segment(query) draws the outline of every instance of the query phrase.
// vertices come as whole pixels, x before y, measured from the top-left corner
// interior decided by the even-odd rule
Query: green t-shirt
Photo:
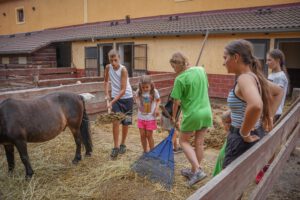
[[[199,130],[203,128],[210,127],[212,126],[212,113],[208,93],[208,82],[206,73],[203,67],[191,67],[180,74],[176,77],[173,90],[170,97],[181,101],[181,105],[183,116],[181,123],[181,132],[189,132]]]

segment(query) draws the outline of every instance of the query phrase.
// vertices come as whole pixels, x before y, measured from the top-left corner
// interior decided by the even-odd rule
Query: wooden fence
[[[39,80],[51,79],[64,78],[76,78],[77,76],[77,72],[76,68],[72,68],[68,67],[69,68],[36,68],[16,69],[0,69],[0,75],[1,79],[12,80],[18,79],[22,79],[30,81],[33,81],[34,77],[35,76],[39,76]]]
[[[275,153],[280,149],[279,153],[276,156],[262,180],[250,194],[249,199],[265,199],[269,189],[271,188],[274,181],[278,176],[284,164],[288,158],[291,152],[295,147],[298,138],[300,134],[300,126],[299,122],[300,110],[300,98],[298,98],[277,124],[271,132],[270,132],[254,146],[233,162],[219,174],[212,179],[188,198],[188,200],[211,200],[215,199],[230,200],[238,199],[248,188],[249,184],[253,183],[257,174],[268,162]]]
[[[54,92],[71,92],[79,94],[82,93],[88,93],[95,94],[99,99],[95,101],[91,101],[86,104],[88,114],[93,115],[102,112],[106,111],[106,103],[101,96],[105,97],[104,96],[104,82],[90,82],[92,83],[87,83],[64,85],[52,87],[38,88],[12,91],[8,91],[0,93],[0,102],[7,98],[28,99],[38,97]],[[171,90],[175,77],[175,73],[170,73],[166,74],[151,75],[152,80],[158,87],[160,94],[163,98],[168,96]],[[136,90],[138,83],[140,77],[134,77],[130,78],[130,82],[133,88]]]

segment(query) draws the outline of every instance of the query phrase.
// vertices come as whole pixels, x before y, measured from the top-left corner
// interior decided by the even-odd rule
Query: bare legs
[[[118,121],[114,122],[113,123],[113,134],[114,146],[115,148],[119,148],[119,130],[120,122]],[[125,144],[128,132],[128,126],[122,125],[122,133],[121,144]]]
[[[140,130],[140,134],[142,147],[144,152],[148,152],[150,150],[154,148],[154,142],[153,135],[153,131],[149,131],[144,129],[138,129]],[[149,144],[149,148],[148,150],[148,146]]]
[[[203,158],[203,149],[204,139],[204,135],[207,131],[207,129],[201,129],[203,130],[196,131],[195,134],[195,148],[194,150],[189,141],[193,133],[182,133],[180,136],[180,140],[179,142],[183,150],[186,157],[189,161],[192,167],[192,172],[194,173],[198,171],[200,167],[201,162]]]

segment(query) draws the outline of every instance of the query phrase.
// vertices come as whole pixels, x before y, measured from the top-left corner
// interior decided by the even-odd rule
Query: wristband
[[[242,134],[240,130],[239,132],[240,136],[244,138],[248,138],[250,136],[251,132],[250,132],[246,135]]]

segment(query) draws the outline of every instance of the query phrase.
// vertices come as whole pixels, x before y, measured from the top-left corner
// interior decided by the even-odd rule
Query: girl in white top
[[[129,82],[128,73],[126,67],[120,64],[120,57],[118,52],[114,49],[109,52],[108,56],[109,58],[110,64],[106,66],[105,71],[104,83],[105,95],[105,99],[110,101],[107,108],[112,110],[114,112],[121,112],[127,115],[125,119],[121,121],[122,125],[122,138],[119,144],[119,128],[120,122],[118,121],[113,122],[113,133],[114,147],[111,153],[111,158],[117,158],[118,154],[122,154],[126,152],[126,148],[125,141],[127,136],[128,130],[128,125],[132,124],[133,95],[131,86]],[[111,94],[109,94],[109,79],[111,83]]]
[[[140,80],[139,84],[139,88],[136,92],[135,98],[138,108],[138,127],[140,131],[141,141],[144,153],[154,148],[153,131],[157,129],[156,117],[159,115],[159,111],[160,97],[158,92],[155,88],[154,85],[151,80],[150,76],[144,75],[143,75]],[[149,144],[149,149],[148,147]]]
[[[270,75],[269,73],[268,79],[279,86],[284,89],[284,94],[280,105],[274,117],[274,123],[278,120],[281,115],[282,114],[285,101],[286,94],[287,94],[289,82],[288,84],[287,72],[286,69],[284,65],[285,61],[285,57],[282,51],[278,49],[273,49],[275,50],[270,51],[267,56],[267,63],[268,67],[273,71]]]

